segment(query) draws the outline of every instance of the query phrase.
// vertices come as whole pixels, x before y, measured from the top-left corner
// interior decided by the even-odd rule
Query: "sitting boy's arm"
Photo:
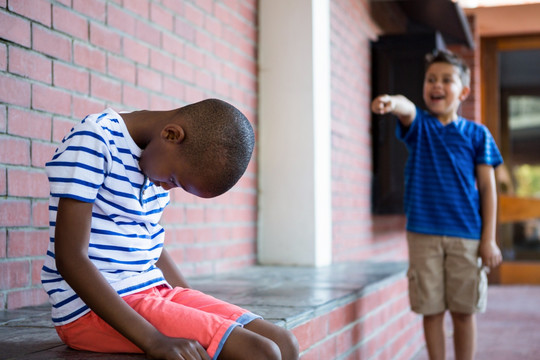
[[[61,275],[86,304],[101,318],[140,348],[152,358],[167,359],[208,359],[207,353],[198,342],[185,339],[175,339],[166,337],[128,305],[121,298],[109,284],[90,260],[88,256],[88,248],[91,224],[92,204],[66,198],[61,198],[58,207],[55,234],[55,256],[57,268]]]
[[[371,105],[372,111],[376,114],[386,114],[391,113],[398,117],[403,126],[407,127],[411,125],[416,115],[416,106],[409,99],[402,95],[389,95],[385,94],[379,96],[374,99]]]
[[[190,288],[186,280],[174,262],[172,258],[165,248],[164,248],[160,257],[156,264],[157,267],[162,271],[165,278],[169,284],[173,287],[177,287]]]
[[[476,166],[476,173],[481,205],[482,230],[479,249],[479,255],[482,259],[483,264],[491,268],[498,266],[502,261],[502,257],[501,252],[496,243],[496,222],[497,198],[494,171],[492,165],[480,164]]]

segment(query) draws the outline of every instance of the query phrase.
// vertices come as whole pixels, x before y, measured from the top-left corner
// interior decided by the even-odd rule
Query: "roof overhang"
[[[474,49],[474,39],[468,22],[465,13],[458,3],[450,0],[407,0],[403,1],[397,0],[396,2],[402,9],[408,18],[417,23],[428,27],[434,30],[439,31],[447,43],[452,44],[462,44]]]

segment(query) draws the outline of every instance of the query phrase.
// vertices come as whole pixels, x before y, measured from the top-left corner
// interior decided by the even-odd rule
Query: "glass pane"
[[[540,96],[530,95],[513,95],[508,97],[508,130],[509,150],[505,155],[505,164],[510,171],[511,183],[510,187],[506,189],[506,194],[526,198],[540,198]],[[501,245],[504,259],[515,261],[540,261],[540,218],[530,218],[517,222],[501,225],[499,229]]]

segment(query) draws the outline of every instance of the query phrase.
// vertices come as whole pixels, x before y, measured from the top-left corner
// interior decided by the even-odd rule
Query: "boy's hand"
[[[398,117],[403,126],[407,127],[411,125],[416,115],[416,108],[414,104],[403,95],[393,95],[383,94],[385,95],[380,95],[373,100],[371,106],[373,113],[380,115],[391,113]]]
[[[493,268],[499,265],[502,261],[502,256],[501,252],[499,248],[494,241],[481,241],[479,249],[479,254],[482,260],[482,264],[490,268]]]
[[[211,360],[208,354],[205,350],[197,341],[180,338],[174,338],[163,336],[154,346],[146,351],[146,355],[151,359],[176,360]]]
[[[395,108],[396,104],[393,100],[392,96],[388,95],[384,94],[386,95],[381,95],[375,98],[372,103],[371,108],[374,113],[379,114],[386,114],[392,112]]]

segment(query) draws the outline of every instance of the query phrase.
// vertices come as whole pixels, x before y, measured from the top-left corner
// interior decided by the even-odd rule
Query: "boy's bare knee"
[[[295,360],[299,358],[299,344],[297,339],[291,331],[283,330],[283,337],[281,349],[282,353],[282,360]]]

